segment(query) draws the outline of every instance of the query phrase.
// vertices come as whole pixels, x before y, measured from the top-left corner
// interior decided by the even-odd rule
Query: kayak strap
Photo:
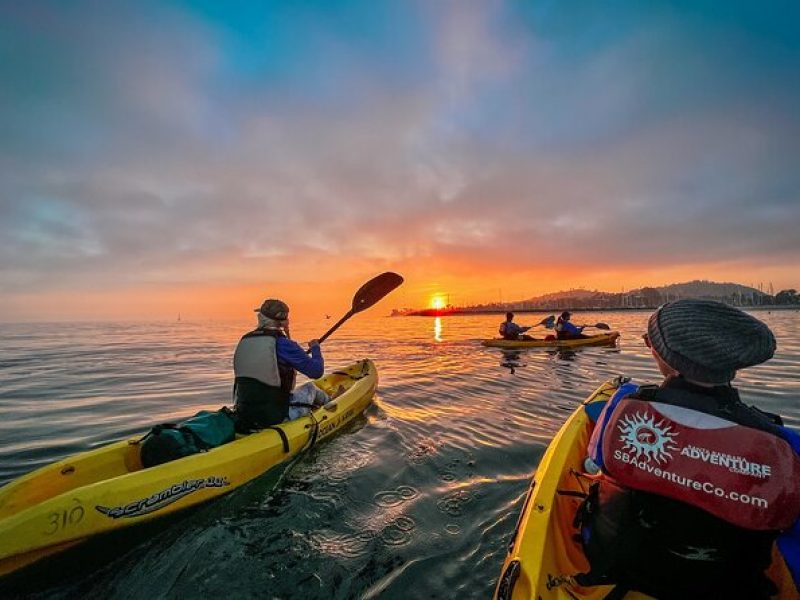
[[[312,411],[308,416],[310,416],[313,425],[308,425],[305,427],[313,427],[308,443],[303,451],[307,450],[313,447],[317,441],[319,430],[319,422],[316,418]]]
[[[289,453],[290,448],[289,447],[288,437],[283,429],[277,426],[269,426],[264,428],[274,430],[279,434],[281,439],[284,453]]]
[[[296,407],[313,409],[316,406],[312,403],[306,402],[290,402],[289,405],[291,407]]]
[[[511,600],[516,582],[522,572],[521,565],[519,560],[512,560],[502,575],[497,590],[497,600]]]
[[[583,499],[587,498],[588,494],[581,492],[569,490],[557,490],[556,493],[561,496],[566,496],[579,498]]]
[[[622,600],[632,588],[626,585],[618,584],[613,587],[606,595],[602,597],[602,600]],[[605,585],[611,583],[607,581],[598,581],[589,574],[580,573],[575,576],[575,581],[579,585],[588,587],[598,585]]]
[[[200,452],[205,452],[213,447],[204,440],[190,427],[181,424],[169,423],[163,423],[153,427],[151,430],[139,439],[135,440],[134,444],[140,444],[150,437],[159,435],[163,430],[174,430],[190,437],[193,441]]]
[[[164,429],[179,429],[178,423],[163,423],[155,426],[149,431],[140,438],[136,440],[130,440],[128,444],[134,445],[138,445],[145,441],[148,438],[155,434],[156,435],[160,433]]]

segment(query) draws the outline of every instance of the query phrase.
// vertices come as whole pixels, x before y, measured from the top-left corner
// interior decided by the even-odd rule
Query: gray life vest
[[[272,335],[266,330],[257,330],[243,336],[236,348],[233,360],[233,364],[235,377],[248,377],[259,381],[269,386],[281,387],[281,381],[276,351],[277,333]]]
[[[288,415],[290,395],[295,384],[296,372],[292,367],[277,360],[276,346],[278,337],[285,337],[281,330],[265,329],[256,329],[242,337],[234,354],[234,401],[240,430],[244,431],[266,427],[282,422]]]

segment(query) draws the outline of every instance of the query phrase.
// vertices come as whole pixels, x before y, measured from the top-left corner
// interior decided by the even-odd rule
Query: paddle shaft
[[[349,311],[324,334],[318,340],[320,344],[323,342],[343,324],[356,313],[352,309]]]
[[[398,274],[391,272],[385,272],[371,279],[359,288],[353,297],[352,308],[321,337],[317,342],[322,343],[344,323],[355,314],[364,310],[372,306],[403,283],[403,278]]]

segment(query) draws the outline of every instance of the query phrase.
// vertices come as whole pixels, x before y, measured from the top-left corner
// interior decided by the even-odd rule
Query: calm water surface
[[[490,598],[530,479],[551,437],[578,403],[603,380],[622,373],[642,382],[658,382],[658,373],[641,340],[648,312],[580,314],[577,321],[609,323],[623,333],[618,348],[591,348],[572,353],[532,350],[512,354],[479,346],[479,338],[493,336],[502,317],[396,318],[357,315],[324,345],[328,370],[367,356],[376,361],[381,379],[375,402],[355,426],[222,499],[105,548],[69,553],[63,560],[23,582],[0,583],[0,593],[39,597],[142,598],[166,597],[297,598]],[[238,339],[251,325],[243,323],[192,323],[29,325],[0,325],[0,485],[56,459],[146,431],[150,426],[230,402],[232,352]],[[800,430],[800,314],[796,311],[757,312],[777,335],[779,350],[772,362],[745,371],[737,380],[744,400],[784,416],[788,425]],[[295,339],[318,337],[330,323],[294,324]],[[539,322],[543,315],[518,315],[521,324]]]

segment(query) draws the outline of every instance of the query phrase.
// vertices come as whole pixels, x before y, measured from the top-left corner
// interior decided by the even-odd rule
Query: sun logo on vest
[[[622,434],[620,439],[624,444],[623,450],[637,460],[641,458],[648,462],[652,460],[660,464],[672,458],[671,451],[680,449],[672,442],[678,433],[671,431],[671,426],[664,426],[663,420],[656,423],[654,417],[645,412],[643,415],[637,412],[633,415],[625,415],[618,427]]]

